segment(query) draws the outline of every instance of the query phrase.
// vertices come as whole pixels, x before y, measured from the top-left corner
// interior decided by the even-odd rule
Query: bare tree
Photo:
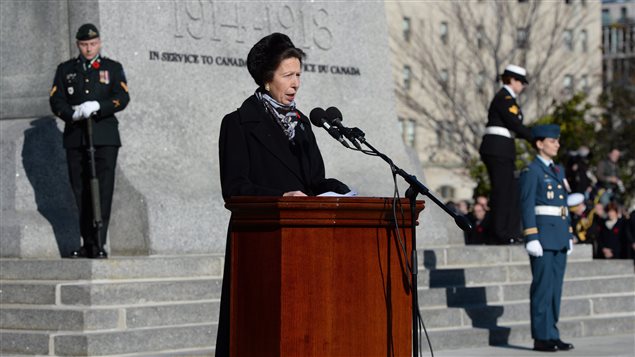
[[[564,1],[554,2],[531,1],[526,3],[508,1],[394,3],[402,17],[419,17],[422,21],[414,23],[408,42],[401,31],[391,32],[391,43],[394,52],[404,56],[393,63],[397,66],[407,63],[414,68],[411,88],[396,86],[396,93],[399,103],[418,116],[418,125],[438,136],[436,145],[426,144],[426,156],[429,161],[446,160],[448,152],[461,162],[466,162],[477,156],[491,98],[500,87],[499,74],[506,65],[512,63],[527,68],[530,84],[519,99],[528,122],[546,114],[560,92],[560,82],[554,84],[564,73],[575,72],[582,62],[567,49],[568,41],[574,46],[573,32],[583,29],[593,20],[591,11],[579,4],[567,5]],[[442,21],[447,32],[444,36],[437,27]]]

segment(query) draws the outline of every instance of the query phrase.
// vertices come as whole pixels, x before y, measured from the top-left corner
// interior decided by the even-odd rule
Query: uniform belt
[[[513,137],[511,133],[508,129],[504,127],[493,126],[489,126],[485,128],[485,134],[496,135],[503,136],[509,138],[513,138]]]
[[[564,206],[551,206],[544,205],[540,206],[535,206],[535,214],[538,215],[559,216],[566,217],[568,214],[568,208]]]

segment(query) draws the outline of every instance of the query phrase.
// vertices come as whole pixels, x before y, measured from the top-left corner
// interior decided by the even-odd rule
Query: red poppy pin
[[[618,234],[619,232],[619,230],[616,226],[614,229],[613,227],[613,232],[614,234]]]
[[[477,226],[477,231],[478,233],[482,233],[484,230],[482,226]]]
[[[96,70],[100,68],[100,62],[98,61],[94,61],[91,66],[93,69],[97,69]]]

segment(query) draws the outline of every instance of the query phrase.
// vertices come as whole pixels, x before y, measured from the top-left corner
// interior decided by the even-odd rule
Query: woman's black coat
[[[295,136],[292,142],[288,140],[282,129],[266,111],[262,103],[252,94],[239,109],[225,116],[222,121],[219,142],[220,170],[222,193],[225,200],[232,196],[280,196],[289,191],[301,191],[308,195],[315,195],[329,191],[344,193],[349,191],[347,186],[335,179],[326,179],[323,160],[308,118],[299,112],[299,122],[295,128]]]

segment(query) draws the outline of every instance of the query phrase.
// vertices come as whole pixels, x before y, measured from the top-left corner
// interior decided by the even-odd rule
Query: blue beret
[[[560,127],[555,124],[549,124],[547,125],[539,125],[532,128],[532,134],[534,138],[559,138],[560,134]]]

